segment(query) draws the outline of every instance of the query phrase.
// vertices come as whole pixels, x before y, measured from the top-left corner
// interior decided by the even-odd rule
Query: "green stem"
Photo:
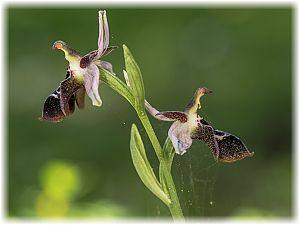
[[[171,170],[168,167],[168,165],[166,161],[163,156],[162,148],[159,142],[151,124],[148,117],[145,112],[141,113],[142,112],[138,112],[138,115],[143,125],[152,144],[160,163],[162,174],[164,178],[165,184],[165,188],[171,200],[171,204],[169,205],[168,206],[171,214],[174,220],[176,219],[184,220],[184,217],[182,211],[177,194],[174,182],[171,174]]]
[[[143,108],[140,112],[137,108],[135,104],[134,97],[131,92],[128,88],[120,79],[113,75],[109,72],[105,70],[100,68],[101,70],[101,80],[117,92],[127,99],[130,103],[136,110],[139,117],[143,125],[152,144],[160,163],[160,172],[161,182],[164,191],[169,195],[171,202],[168,206],[171,214],[174,219],[179,219],[183,220],[184,219],[180,204],[178,198],[174,182],[171,173],[170,164],[167,160],[163,155],[162,147],[161,146],[154,131],[147,115]]]

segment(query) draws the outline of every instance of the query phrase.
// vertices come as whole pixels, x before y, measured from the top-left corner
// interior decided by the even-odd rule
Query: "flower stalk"
[[[155,133],[147,115],[145,114],[142,116],[139,115],[139,118],[150,140],[158,158],[160,163],[160,181],[162,185],[165,192],[167,192],[171,200],[170,206],[169,204],[168,207],[171,214],[174,219],[184,219],[182,211],[177,194],[175,185],[172,176],[171,172],[171,168],[168,164],[167,160],[163,155],[163,151],[161,146]]]

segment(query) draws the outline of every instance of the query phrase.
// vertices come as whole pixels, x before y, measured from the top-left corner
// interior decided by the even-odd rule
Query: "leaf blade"
[[[131,130],[130,147],[132,159],[135,168],[140,178],[146,187],[155,195],[167,205],[170,205],[171,202],[168,196],[163,190],[158,180],[157,180],[152,168],[147,158],[142,140],[138,130],[135,124],[133,124]]]
[[[173,145],[171,139],[168,137],[167,137],[164,144],[163,149],[163,158],[165,161],[167,165],[168,170],[171,172],[172,164],[175,153]],[[159,170],[159,176],[162,187],[165,192],[169,192],[168,188],[167,187],[161,164],[160,163]]]

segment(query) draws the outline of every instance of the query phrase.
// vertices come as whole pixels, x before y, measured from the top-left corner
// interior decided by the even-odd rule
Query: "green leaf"
[[[120,94],[133,106],[135,105],[134,97],[128,87],[124,82],[114,75],[108,71],[100,67],[99,66],[100,72],[100,80],[101,80],[114,90]]]
[[[146,187],[161,200],[167,205],[170,205],[171,202],[169,198],[162,189],[160,183],[159,183],[147,158],[142,140],[138,130],[135,124],[133,124],[131,130],[130,148],[132,157],[133,163],[139,176]]]
[[[144,113],[144,105],[145,93],[143,81],[142,77],[141,72],[129,49],[128,49],[126,45],[123,45],[124,54],[126,71],[127,71],[130,85],[130,88],[135,99],[135,103],[136,105],[135,107],[138,113]]]
[[[166,163],[169,170],[171,173],[171,169],[173,160],[175,153],[174,148],[172,142],[168,136],[167,139],[165,141],[163,148],[163,159]],[[159,173],[160,181],[162,185],[164,191],[167,192],[168,192],[168,190],[163,173],[161,164],[160,163],[159,169]]]

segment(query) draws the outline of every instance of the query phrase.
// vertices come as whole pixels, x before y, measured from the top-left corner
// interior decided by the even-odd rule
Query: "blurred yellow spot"
[[[69,207],[69,206],[68,202],[62,199],[60,200],[50,198],[46,195],[43,193],[41,193],[38,197],[36,203],[36,210],[37,216],[42,217],[61,217],[65,216],[68,211]]]
[[[62,161],[53,161],[46,165],[42,171],[41,176],[42,187],[45,194],[50,198],[54,200],[61,201],[65,200],[67,201],[71,199],[79,188],[80,182],[78,171],[76,167],[72,165]]]
[[[38,216],[43,217],[63,217],[68,213],[70,200],[72,199],[78,190],[80,185],[80,181],[78,171],[76,167],[68,163],[61,161],[52,161],[45,166],[42,170],[41,175],[41,180],[42,190],[37,198],[36,203],[36,212]]]

